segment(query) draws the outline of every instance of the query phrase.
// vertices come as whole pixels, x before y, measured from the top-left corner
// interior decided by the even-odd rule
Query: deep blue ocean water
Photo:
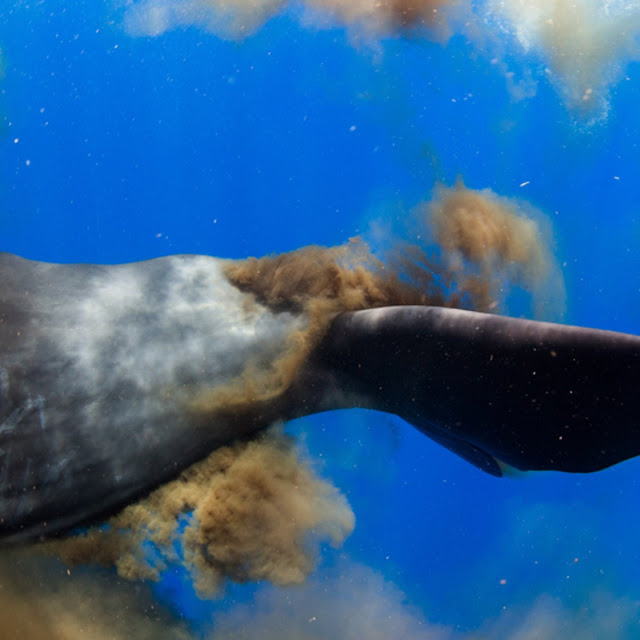
[[[565,322],[640,333],[640,116],[640,66],[623,51],[616,58],[622,70],[612,76],[607,114],[594,123],[565,104],[561,84],[543,72],[544,57],[518,48],[507,38],[503,57],[519,72],[528,64],[538,80],[536,95],[517,102],[508,93],[504,69],[466,33],[454,34],[446,44],[412,34],[361,42],[341,25],[319,28],[300,19],[296,9],[284,10],[243,40],[222,39],[199,24],[179,27],[154,36],[135,35],[124,27],[132,2],[115,6],[107,0],[7,2],[0,9],[0,42],[3,76],[0,82],[0,249],[43,261],[117,263],[176,253],[202,253],[234,258],[291,250],[307,244],[334,245],[368,231],[373,220],[403,218],[414,204],[429,197],[436,179],[452,185],[460,175],[468,186],[524,199],[550,217],[567,293]],[[257,619],[266,638],[274,623],[280,602],[294,602],[286,616],[324,617],[339,619],[337,637],[454,638],[640,638],[640,462],[635,459],[595,475],[532,474],[512,479],[490,478],[427,439],[399,419],[350,410],[302,419],[289,428],[304,435],[311,456],[348,498],[358,518],[355,531],[340,550],[323,549],[313,589],[338,592],[339,601],[256,585],[230,585],[225,596],[213,602],[199,602],[186,586],[169,581],[155,588],[160,602],[187,618],[193,632],[210,633],[222,617],[250,630]]]

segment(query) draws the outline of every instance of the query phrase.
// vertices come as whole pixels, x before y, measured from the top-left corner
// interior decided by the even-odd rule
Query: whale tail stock
[[[338,315],[315,355],[315,369],[335,373],[334,389],[350,389],[350,401],[341,403],[387,411],[399,415],[440,444],[491,475],[502,476],[503,463],[521,470],[557,470],[571,472],[593,472],[640,454],[637,390],[640,368],[640,336],[520,319],[448,308],[407,306],[381,308]]]
[[[96,522],[150,492],[217,448],[278,421],[336,408],[366,407],[399,415],[437,442],[488,473],[501,477],[505,464],[520,470],[596,471],[640,454],[636,384],[640,367],[640,337],[630,335],[430,306],[384,307],[338,314],[294,373],[292,384],[262,398],[250,384],[233,402],[217,408],[204,425],[193,412],[192,398],[211,389],[235,390],[234,381],[242,380],[249,363],[275,363],[304,325],[304,314],[267,310],[226,280],[223,261],[205,256],[173,256],[127,265],[53,265],[0,254],[0,539],[20,542],[63,533],[81,523]]]

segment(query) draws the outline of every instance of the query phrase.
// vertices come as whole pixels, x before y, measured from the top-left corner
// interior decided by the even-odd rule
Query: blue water
[[[607,119],[589,126],[568,109],[555,85],[541,77],[536,96],[516,103],[508,96],[503,72],[461,34],[445,45],[422,38],[390,38],[372,45],[356,44],[343,27],[319,29],[303,25],[293,11],[285,12],[242,41],[226,41],[198,26],[176,29],[155,37],[134,37],[123,29],[123,10],[105,1],[6,2],[0,13],[0,48],[2,52],[0,151],[0,249],[39,260],[117,263],[176,253],[202,253],[235,258],[289,250],[308,244],[334,245],[367,231],[374,219],[398,220],[430,193],[436,179],[452,184],[460,174],[468,186],[526,199],[550,217],[567,290],[566,322],[640,333],[640,117],[640,64],[628,62],[623,78],[614,84]],[[341,550],[323,549],[315,580],[330,585],[352,575],[344,637],[374,637],[370,623],[379,615],[388,637],[470,638],[476,629],[494,638],[639,637],[640,461],[630,461],[599,474],[580,476],[547,473],[500,480],[482,474],[397,419],[355,411],[306,418],[290,426],[291,432],[304,434],[311,456],[348,497],[357,517],[356,529]],[[174,580],[157,588],[157,597],[177,615],[185,615],[195,633],[237,609],[243,622],[300,595],[274,593],[265,585],[230,586],[225,598],[202,603]],[[309,616],[339,615],[320,598]]]

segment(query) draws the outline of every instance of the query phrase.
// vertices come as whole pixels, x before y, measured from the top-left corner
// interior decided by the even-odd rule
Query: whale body
[[[5,542],[28,542],[64,533],[81,524],[98,521],[144,495],[222,445],[254,434],[273,423],[332,409],[362,407],[397,414],[436,441],[491,475],[502,476],[502,463],[523,470],[596,471],[640,454],[636,383],[640,369],[640,337],[631,335],[438,307],[388,307],[337,314],[287,386],[272,395],[249,397],[245,406],[234,405],[203,416],[193,409],[202,394],[240,379],[250,369],[265,370],[286,351],[290,336],[303,329],[308,320],[303,313],[269,309],[231,284],[224,275],[224,259],[183,254],[123,265],[47,264],[0,253],[0,539]]]

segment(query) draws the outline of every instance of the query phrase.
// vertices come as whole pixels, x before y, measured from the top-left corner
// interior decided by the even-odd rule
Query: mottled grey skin
[[[204,424],[188,411],[189,403],[201,392],[232,381],[250,360],[257,365],[271,361],[281,353],[287,335],[302,322],[286,312],[276,315],[251,302],[222,276],[220,260],[201,256],[174,256],[132,264],[109,266],[44,264],[0,253],[0,527],[0,536],[18,540],[56,533],[115,510],[172,476],[221,445],[265,425],[220,419],[214,425]]]
[[[100,520],[155,488],[219,446],[262,429],[273,422],[336,408],[367,407],[398,414],[435,440],[490,474],[501,476],[500,460],[516,468],[587,472],[598,470],[640,453],[637,419],[640,337],[433,307],[392,307],[338,315],[289,388],[267,401],[248,400],[246,406],[203,418],[190,410],[201,392],[232,382],[248,365],[266,365],[282,355],[288,335],[304,326],[305,317],[270,311],[231,285],[223,275],[221,260],[202,256],[174,256],[126,265],[51,265],[0,253],[0,538],[17,543],[63,533],[79,524]]]

